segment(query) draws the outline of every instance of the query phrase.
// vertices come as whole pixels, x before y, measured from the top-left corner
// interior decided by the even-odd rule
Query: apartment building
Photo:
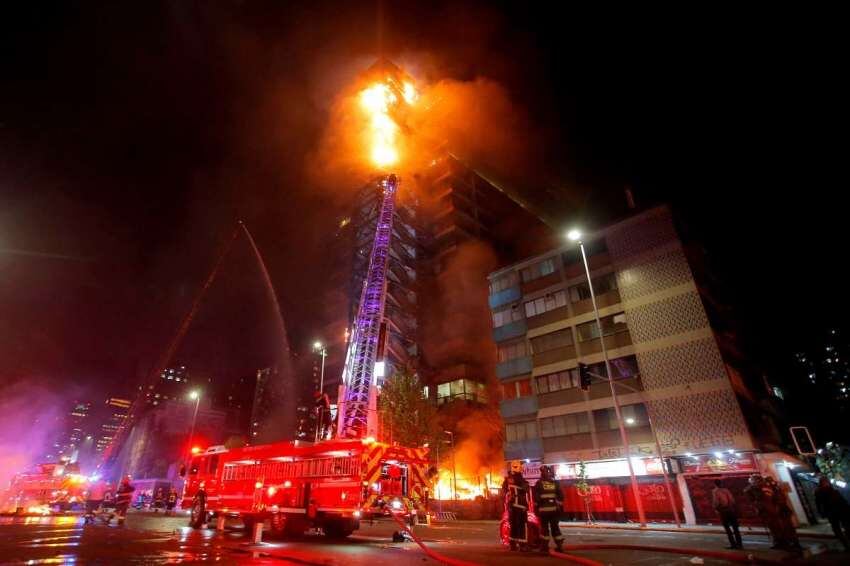
[[[585,246],[602,327],[596,322],[585,270],[577,244],[570,244],[496,271],[489,276],[493,331],[499,358],[496,370],[502,397],[500,408],[505,424],[505,460],[524,459],[531,476],[540,463],[553,464],[568,495],[565,512],[583,518],[586,510],[573,485],[582,463],[592,486],[591,506],[597,519],[636,519],[636,506],[629,485],[627,455],[639,480],[641,497],[648,519],[671,520],[673,515],[661,472],[666,469],[674,486],[674,504],[689,523],[717,521],[709,502],[712,479],[723,477],[729,487],[740,495],[751,472],[768,473],[789,484],[792,502],[802,523],[807,521],[788,470],[803,463],[780,451],[775,428],[764,431],[765,414],[756,415],[758,391],[754,392],[725,337],[717,336],[704,302],[704,288],[695,280],[689,257],[676,230],[670,209],[664,206],[647,210],[585,237]],[[578,362],[589,364],[592,373],[606,376],[602,346],[603,340],[611,363],[611,370],[629,439],[628,454],[623,446],[609,383],[601,378],[584,391],[579,385]],[[755,513],[741,496],[743,519],[756,521]],[[660,459],[656,447],[656,435],[663,454]]]

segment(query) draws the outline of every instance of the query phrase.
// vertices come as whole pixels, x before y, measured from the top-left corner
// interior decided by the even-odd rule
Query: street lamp
[[[195,404],[190,428],[187,452],[188,452],[189,456],[190,457],[186,460],[191,459],[194,432],[201,394],[200,390],[193,390],[188,394],[189,399],[194,400]]]
[[[320,374],[320,380],[319,391],[323,393],[323,380],[325,364],[325,359],[327,356],[327,350],[325,346],[319,341],[315,341],[313,344],[313,351],[319,353],[322,359]]]
[[[321,356],[321,365],[320,376],[319,393],[323,395],[323,384],[325,364],[325,360],[327,356],[327,348],[319,341],[315,341],[313,344],[313,351],[319,353]],[[317,415],[315,435],[314,441],[318,443],[319,437],[319,433],[322,423],[324,406],[321,406]]]
[[[450,439],[451,448],[452,454],[452,461],[453,483],[453,500],[457,503],[457,484],[455,454],[454,436],[452,431],[448,431],[444,430],[444,434],[449,435]]]
[[[609,359],[606,346],[598,308],[594,292],[588,263],[580,230],[573,228],[567,234],[567,238],[573,242],[577,242],[580,248],[582,258],[599,335],[607,379],[609,383],[621,438],[625,452],[625,456],[629,471],[632,490],[638,513],[639,522],[641,527],[646,527],[646,518],[639,490],[630,455],[630,445],[614,383]]]

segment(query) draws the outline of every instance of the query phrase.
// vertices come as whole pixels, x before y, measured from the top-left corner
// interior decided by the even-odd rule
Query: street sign
[[[791,426],[789,430],[799,455],[804,456],[814,456],[818,453],[808,428],[803,426]]]

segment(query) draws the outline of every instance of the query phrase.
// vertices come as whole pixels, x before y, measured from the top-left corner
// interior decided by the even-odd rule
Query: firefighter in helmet
[[[532,491],[536,512],[540,521],[542,534],[540,552],[548,555],[550,535],[553,538],[558,552],[562,552],[563,537],[559,528],[560,513],[563,502],[563,495],[558,482],[554,476],[554,472],[551,466],[545,465],[540,468],[540,479],[534,486]]]
[[[510,461],[509,472],[503,483],[502,489],[505,499],[510,527],[510,549],[514,551],[519,549],[526,550],[528,538],[527,533],[527,522],[530,499],[530,486],[522,474],[522,464],[519,460]]]

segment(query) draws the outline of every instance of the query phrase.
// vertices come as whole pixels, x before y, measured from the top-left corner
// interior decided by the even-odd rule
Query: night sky
[[[333,96],[382,52],[423,80],[489,78],[505,87],[527,127],[521,133],[536,153],[526,167],[504,172],[569,225],[600,226],[624,213],[623,186],[632,185],[638,203],[672,202],[691,236],[704,246],[754,359],[782,380],[794,350],[828,325],[846,326],[844,176],[837,175],[847,120],[835,17],[777,13],[703,12],[570,13],[543,6],[458,2],[387,3],[245,2],[47,3],[13,11],[4,6],[0,29],[0,380],[125,391],[154,362],[239,218],[247,223],[268,263],[295,350],[305,351],[317,328],[314,315],[326,272],[322,245],[333,230],[339,200],[311,186],[305,165],[320,136]],[[184,364],[213,350],[219,365],[237,374],[258,366],[267,354],[271,321],[258,270],[239,241],[180,356]]]

